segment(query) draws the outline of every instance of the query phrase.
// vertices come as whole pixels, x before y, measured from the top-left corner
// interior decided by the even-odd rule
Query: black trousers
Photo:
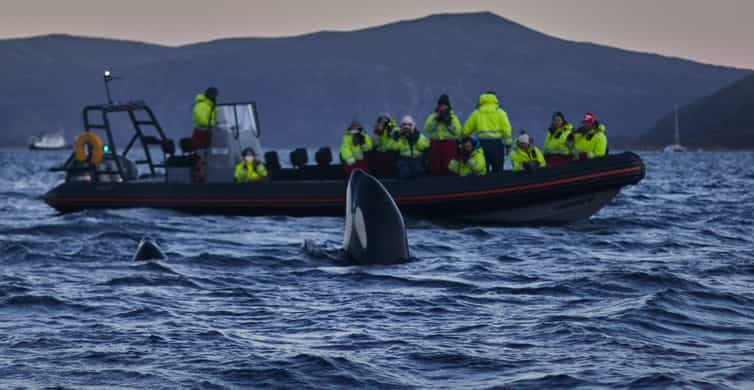
[[[504,144],[501,139],[480,139],[480,144],[483,149],[488,168],[488,173],[501,172],[503,171],[505,152]]]

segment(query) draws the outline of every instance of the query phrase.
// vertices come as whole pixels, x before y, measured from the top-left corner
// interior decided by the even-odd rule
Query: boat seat
[[[179,140],[179,144],[183,154],[186,154],[193,153],[194,149],[193,148],[193,141],[191,137],[187,137],[189,138],[182,138]]]
[[[317,166],[321,167],[325,167],[329,166],[332,162],[333,158],[332,157],[332,150],[328,147],[323,147],[318,150],[315,154],[315,159]]]
[[[192,167],[195,163],[196,156],[192,155],[174,155],[169,157],[166,161],[166,167]]]
[[[306,149],[302,148],[299,148],[292,151],[289,156],[291,164],[296,168],[300,168],[305,167],[308,162],[308,153]]]

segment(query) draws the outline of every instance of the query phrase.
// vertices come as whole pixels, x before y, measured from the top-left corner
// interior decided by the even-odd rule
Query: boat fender
[[[87,131],[80,134],[76,139],[74,146],[76,161],[85,162],[87,161],[94,166],[98,165],[102,162],[104,150],[104,146],[100,137],[91,132]],[[89,146],[90,153],[87,157],[87,146]]]

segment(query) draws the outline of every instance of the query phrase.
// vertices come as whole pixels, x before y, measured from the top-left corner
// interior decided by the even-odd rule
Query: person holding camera
[[[547,166],[544,156],[538,148],[532,144],[529,135],[522,131],[522,133],[517,139],[516,144],[512,151],[510,156],[514,171],[532,171],[538,168],[542,168]]]
[[[449,164],[448,169],[453,173],[459,176],[482,176],[487,174],[487,164],[483,149],[480,145],[479,141],[471,137],[467,136],[458,143],[457,148],[456,156]]]
[[[398,172],[399,178],[404,179],[424,176],[426,172],[424,167],[423,154],[429,147],[429,142],[426,137],[417,130],[415,120],[410,116],[405,116],[401,121],[399,131],[393,133],[394,146],[394,150],[399,151],[400,155],[398,162]]]
[[[367,160],[371,174],[379,178],[386,178],[395,176],[396,163],[398,159],[398,153],[393,150],[393,133],[398,131],[398,127],[395,121],[389,113],[383,113],[377,119],[375,124],[373,140],[374,144],[374,151],[368,154]]]
[[[457,140],[463,130],[458,117],[453,112],[448,95],[444,94],[438,99],[438,104],[434,113],[430,114],[425,123],[424,129],[429,136],[430,142],[430,173],[434,176],[451,176],[452,172],[448,168],[448,164],[456,156]]]
[[[365,159],[365,153],[373,149],[373,142],[371,138],[362,126],[358,120],[353,120],[350,126],[346,130],[342,140],[342,144],[340,150],[340,154],[346,174],[349,175],[354,169],[358,169],[368,170],[368,165]]]

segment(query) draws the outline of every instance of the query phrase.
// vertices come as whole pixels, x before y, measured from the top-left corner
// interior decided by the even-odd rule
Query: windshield
[[[220,130],[231,132],[235,134],[240,133],[250,133],[254,138],[258,138],[260,134],[255,107],[254,103],[242,103],[240,104],[218,104],[216,111],[217,118],[215,127]]]

